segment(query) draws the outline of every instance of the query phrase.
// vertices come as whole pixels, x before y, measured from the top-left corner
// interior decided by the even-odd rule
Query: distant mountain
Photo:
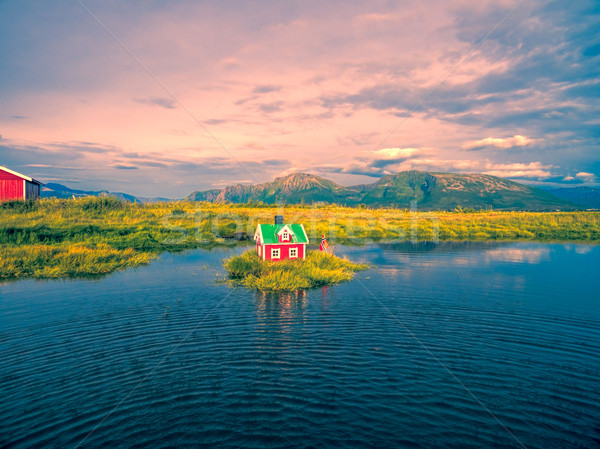
[[[193,201],[198,201],[217,202],[217,199],[221,193],[221,189],[213,189],[199,192],[195,192],[186,199],[191,199],[190,196],[194,195]]]
[[[97,191],[88,191],[73,189],[58,183],[46,183],[41,192],[41,197],[69,198],[91,196],[110,196],[136,203],[149,202],[171,201],[166,198],[144,198],[142,197],[138,198],[130,194],[119,192],[110,192],[105,190]]]
[[[322,177],[303,173],[298,173],[284,177],[278,177],[274,181],[256,185],[240,185],[228,186],[221,190],[217,189],[192,193],[187,198],[194,201],[207,201],[221,203],[244,203],[250,201],[272,204],[279,202],[290,204],[304,202],[309,203],[323,201],[332,202],[345,201],[348,189]]]
[[[136,197],[140,202],[145,203],[155,203],[162,202],[179,201],[180,199],[161,197]]]
[[[409,171],[383,177],[375,183],[368,186],[364,199],[365,203],[381,206],[387,205],[391,202],[407,208],[411,200],[416,200],[419,209],[442,210],[451,210],[458,207],[480,209],[491,208],[499,210],[543,210],[572,209],[576,207],[542,190],[491,175],[469,174],[431,173],[414,171]]]
[[[86,196],[89,196],[85,191],[79,190],[71,189],[61,184],[53,183],[46,183],[41,190],[41,197],[67,198]]]
[[[587,208],[600,209],[600,188],[594,188],[581,186],[579,187],[563,188],[549,189],[548,192],[562,199]]]
[[[194,192],[188,196],[188,200],[228,203],[262,202],[268,204],[282,203],[289,204],[326,202],[354,206],[361,204],[369,206],[410,208],[412,201],[416,201],[419,210],[451,210],[458,207],[480,209],[491,208],[501,210],[554,210],[577,209],[577,206],[542,190],[490,175],[474,175],[407,171],[383,177],[373,184],[360,185],[345,187],[322,177],[304,173],[299,173],[277,178],[271,182],[255,185],[242,185],[228,186],[221,190]]]

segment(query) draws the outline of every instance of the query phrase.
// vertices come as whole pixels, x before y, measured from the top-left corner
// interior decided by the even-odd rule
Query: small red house
[[[306,259],[306,246],[309,242],[306,232],[302,224],[283,224],[283,216],[277,215],[275,218],[275,224],[258,224],[254,236],[257,253],[262,260]]]
[[[41,188],[44,184],[32,178],[11,170],[0,165],[0,201],[15,200],[23,200],[36,199],[40,197]]]

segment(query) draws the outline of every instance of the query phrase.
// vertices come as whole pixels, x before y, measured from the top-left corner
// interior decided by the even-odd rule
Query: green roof
[[[300,224],[258,224],[257,234],[259,230],[262,235],[262,242],[265,244],[275,244],[279,243],[277,233],[286,226],[292,231],[291,242],[289,243],[308,243],[308,238],[302,225]]]

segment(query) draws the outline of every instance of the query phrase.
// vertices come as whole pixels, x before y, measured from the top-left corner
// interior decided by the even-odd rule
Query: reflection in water
[[[594,249],[596,245],[573,245],[572,247],[575,252],[575,253],[583,255],[591,253]]]
[[[264,292],[256,291],[255,297],[257,316],[258,322],[262,331],[266,333],[288,333],[291,326],[295,327],[302,323],[304,319],[304,313],[307,303],[306,296],[306,292],[302,290],[298,290],[294,292],[277,293],[275,292]]]
[[[295,309],[303,309],[306,305],[306,292],[303,290],[297,290],[293,292],[265,292],[255,291],[255,298],[259,310],[267,311],[267,310],[272,309],[281,310],[283,314],[288,314]]]
[[[407,241],[398,243],[385,243],[377,244],[376,246],[385,250],[401,253],[409,254],[416,253],[431,253],[480,252],[486,250],[514,245],[514,243],[506,242],[472,241],[443,241],[439,242],[423,241],[414,243]]]
[[[501,261],[517,263],[537,264],[543,261],[549,260],[550,256],[550,250],[548,247],[528,248],[523,248],[507,247],[505,248],[501,248],[489,250],[485,252],[486,259],[489,261]]]
[[[369,262],[376,265],[378,269],[398,274],[402,271],[404,275],[410,275],[414,270],[431,269],[437,269],[441,266],[468,267],[490,266],[497,263],[537,264],[550,260],[551,250],[549,246],[523,244],[511,242],[485,242],[420,242],[416,243],[406,242],[391,244],[378,244],[371,247],[373,254],[370,260],[360,260],[364,262]],[[585,253],[587,247],[574,249],[579,254]]]

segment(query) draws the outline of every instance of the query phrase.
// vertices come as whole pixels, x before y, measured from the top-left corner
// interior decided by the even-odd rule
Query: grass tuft
[[[309,251],[305,260],[262,261],[254,250],[249,250],[240,255],[227,259],[223,264],[234,282],[252,289],[263,291],[293,291],[346,282],[352,279],[356,271],[366,270],[369,265],[355,263],[347,259],[318,251]]]
[[[10,247],[0,246],[0,278],[22,278],[26,277],[45,278],[99,276],[128,267],[133,267],[148,263],[154,256],[148,253],[139,253],[132,249],[119,250],[103,244],[90,248],[82,244],[54,246],[36,244],[38,245],[24,245],[17,247]]]

